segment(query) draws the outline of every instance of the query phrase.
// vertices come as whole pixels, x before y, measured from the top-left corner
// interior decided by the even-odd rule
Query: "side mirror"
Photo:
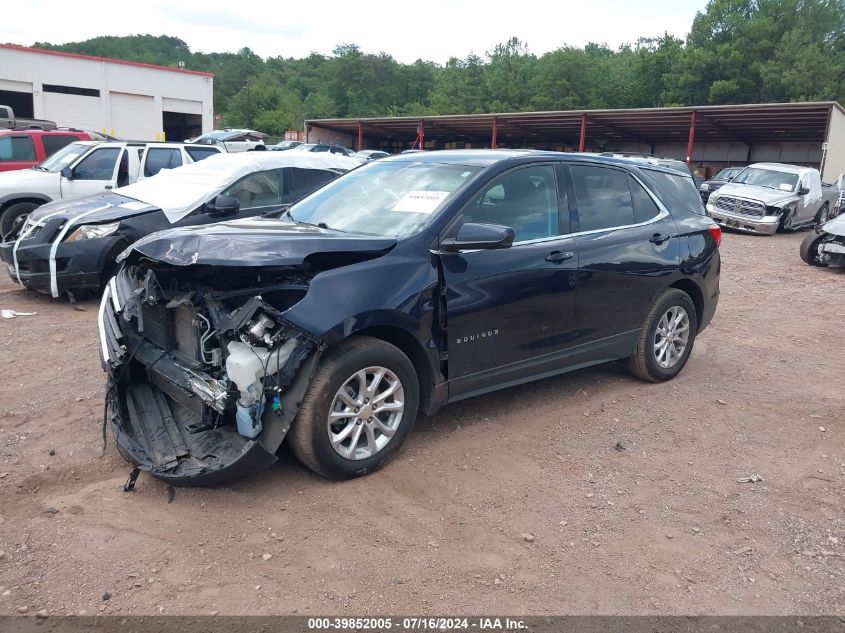
[[[459,230],[456,237],[442,240],[440,245],[442,250],[450,252],[479,249],[488,250],[509,248],[513,243],[515,235],[514,230],[510,227],[495,224],[465,223]]]
[[[798,188],[798,195],[802,196],[806,195],[810,193],[810,189],[808,187],[802,186]]]
[[[64,167],[61,171],[61,176],[65,178],[70,181],[74,180],[73,179],[73,170],[69,167]]]
[[[236,198],[229,196],[219,195],[205,205],[205,212],[213,217],[220,216],[235,215],[239,210],[239,202]]]

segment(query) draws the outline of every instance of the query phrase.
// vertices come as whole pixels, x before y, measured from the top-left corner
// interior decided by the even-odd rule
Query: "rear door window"
[[[9,162],[36,161],[36,156],[32,138],[28,135],[20,136],[4,136],[0,137],[0,162]]]
[[[147,153],[147,156],[144,167],[144,175],[148,177],[156,175],[163,169],[171,169],[182,165],[182,158],[179,149],[171,148],[150,148]]]
[[[325,184],[335,179],[338,175],[327,170],[295,168],[290,168],[290,179],[288,189],[284,198],[284,203],[292,203],[302,198],[323,186]]]
[[[49,157],[59,150],[65,147],[71,143],[79,140],[77,137],[69,135],[42,135],[41,139],[43,144],[46,156]]]
[[[576,197],[579,231],[592,231],[634,224],[635,220],[634,205],[628,183],[628,174],[623,170],[597,166],[571,165],[570,170]]]
[[[660,213],[660,209],[650,195],[638,181],[634,177],[628,174],[628,182],[634,205],[634,217],[635,223],[640,223],[645,222],[655,217]]]

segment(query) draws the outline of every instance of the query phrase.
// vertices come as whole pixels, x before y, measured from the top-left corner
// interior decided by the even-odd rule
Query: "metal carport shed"
[[[477,148],[531,148],[570,151],[609,151],[650,153],[687,161],[693,169],[705,169],[709,172],[724,166],[766,161],[792,163],[820,168],[824,179],[830,182],[845,171],[845,111],[838,102],[810,102],[802,103],[758,104],[604,110],[583,110],[410,117],[387,117],[307,120],[304,125],[308,142],[332,142],[362,149],[382,149],[395,152],[412,147],[430,149]]]

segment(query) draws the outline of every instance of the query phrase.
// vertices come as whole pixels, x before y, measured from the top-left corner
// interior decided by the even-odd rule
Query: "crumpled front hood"
[[[718,196],[733,196],[758,201],[770,206],[776,206],[789,201],[796,200],[798,196],[793,192],[787,192],[759,186],[734,183],[727,183],[718,189]]]
[[[379,256],[395,246],[396,239],[353,234],[270,218],[257,218],[231,221],[217,224],[170,229],[152,234],[137,241],[117,258],[120,262],[136,253],[166,263],[179,266],[202,265],[234,267],[293,266],[302,264],[308,256],[319,254],[348,253]]]
[[[827,222],[821,226],[821,230],[830,234],[838,236],[845,237],[845,212],[843,214]]]
[[[61,218],[67,220],[73,220],[85,214],[84,223],[92,224],[122,220],[137,215],[154,211],[154,207],[112,192],[99,194],[71,200],[61,200],[46,204],[32,211],[30,216],[33,221],[39,221],[48,216]]]
[[[30,168],[32,169],[24,169],[0,172],[0,195],[4,195],[8,193],[27,192],[39,192],[44,189],[55,183],[57,185],[60,177],[58,173],[47,172]]]

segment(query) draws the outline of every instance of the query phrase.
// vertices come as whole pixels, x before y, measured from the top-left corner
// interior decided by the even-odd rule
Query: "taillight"
[[[722,231],[720,226],[715,224],[709,225],[709,232],[715,242],[717,247],[719,247],[721,243],[722,237]]]

